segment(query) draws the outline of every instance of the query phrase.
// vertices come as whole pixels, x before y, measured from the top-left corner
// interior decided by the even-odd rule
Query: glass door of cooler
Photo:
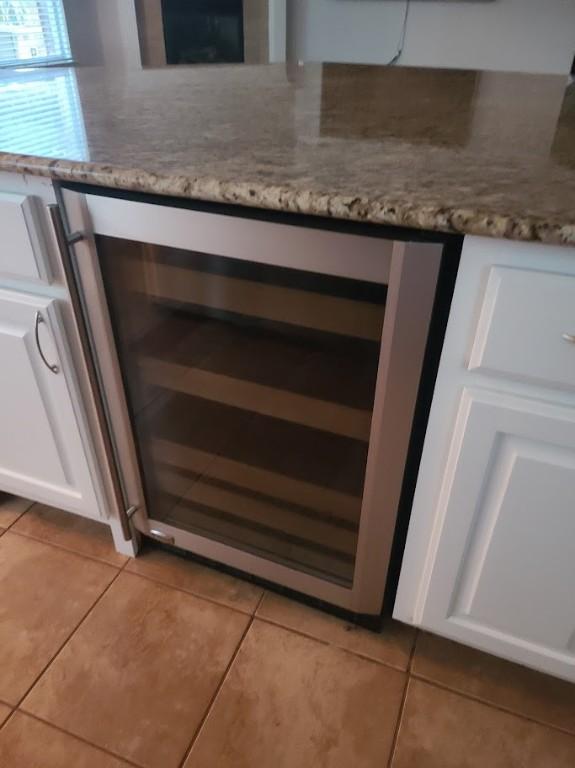
[[[214,539],[346,585],[352,584],[385,305],[386,286],[188,251],[98,236],[97,245],[124,377],[150,514],[169,525]]]
[[[414,403],[439,260],[437,248],[419,255],[425,286],[409,285],[405,244],[394,245],[383,240],[184,210],[159,206],[89,196],[95,234],[92,246],[121,374],[146,511],[135,518],[139,529],[216,560],[355,610],[380,605]],[[394,381],[399,405],[385,404],[385,392]],[[409,312],[397,310],[402,293],[416,303]],[[424,331],[409,331],[410,322],[421,323],[423,301]],[[150,213],[158,219],[150,232]],[[381,434],[386,424],[396,433]],[[376,547],[370,538],[385,537]]]

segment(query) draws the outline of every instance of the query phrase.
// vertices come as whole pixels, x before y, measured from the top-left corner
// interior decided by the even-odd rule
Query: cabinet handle
[[[54,364],[50,364],[46,358],[41,347],[39,335],[39,328],[41,324],[45,323],[44,318],[38,310],[35,317],[35,338],[37,349],[42,361],[45,365],[52,373],[57,374],[59,373],[59,367]]]
[[[113,500],[117,517],[120,523],[125,541],[130,542],[135,538],[129,521],[138,508],[129,505],[125,498],[123,481],[120,476],[109,424],[104,408],[99,379],[95,363],[86,319],[83,308],[83,301],[80,286],[81,280],[77,273],[74,259],[69,247],[84,237],[80,232],[72,235],[67,234],[60,208],[57,204],[50,204],[48,209],[59,249],[67,286],[75,320],[80,339],[83,360],[95,409],[95,419],[103,444],[103,458],[109,470]],[[58,190],[57,197],[62,198]]]
[[[562,336],[563,339],[571,343],[575,343],[575,334],[567,333],[563,333]]]

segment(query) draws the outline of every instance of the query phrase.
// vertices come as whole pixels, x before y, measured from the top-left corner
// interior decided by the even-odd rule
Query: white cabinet
[[[469,238],[465,244],[426,437],[394,613],[395,617],[436,633],[575,682],[575,367],[575,345],[562,338],[575,328],[575,250]]]
[[[90,516],[98,516],[98,508],[73,402],[64,371],[66,352],[55,300],[0,289],[0,489]]]

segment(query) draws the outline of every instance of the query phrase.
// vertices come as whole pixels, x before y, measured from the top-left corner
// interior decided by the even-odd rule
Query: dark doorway
[[[221,63],[243,63],[244,56],[243,0],[162,0],[167,64]]]

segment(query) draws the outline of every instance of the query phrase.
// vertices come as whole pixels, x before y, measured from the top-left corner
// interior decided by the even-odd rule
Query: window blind
[[[78,160],[87,160],[87,146],[75,70],[36,70],[30,69],[14,73],[0,72],[0,147],[2,151],[39,156]]]
[[[23,66],[67,62],[71,60],[71,53],[65,15],[62,0],[0,0],[0,67]]]

